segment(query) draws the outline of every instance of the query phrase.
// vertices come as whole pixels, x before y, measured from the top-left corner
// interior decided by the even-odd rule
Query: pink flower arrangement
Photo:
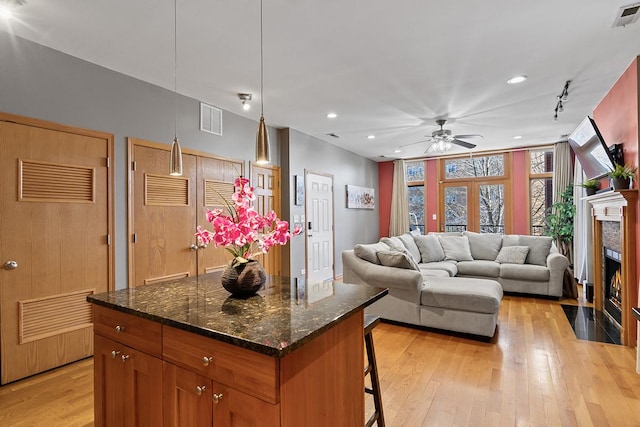
[[[260,215],[250,203],[255,200],[254,188],[249,185],[249,180],[240,176],[235,181],[234,186],[235,190],[232,199],[232,203],[226,200],[228,214],[221,209],[207,210],[207,221],[211,223],[213,231],[206,230],[198,225],[196,235],[201,243],[206,244],[213,242],[216,247],[223,246],[233,255],[232,266],[241,263],[246,263],[259,252],[252,252],[254,243],[260,252],[266,253],[274,246],[287,244],[291,237],[301,233],[301,228],[297,227],[290,233],[288,221],[280,220],[274,211],[271,211],[264,216]]]

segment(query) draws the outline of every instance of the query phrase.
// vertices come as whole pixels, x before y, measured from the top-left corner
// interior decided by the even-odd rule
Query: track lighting
[[[241,101],[243,110],[246,111],[250,110],[251,107],[250,102],[252,99],[252,94],[242,93],[237,93],[238,97]]]
[[[554,111],[553,121],[557,123],[558,117],[558,113],[564,111],[564,107],[563,103],[567,101],[568,97],[568,89],[571,81],[567,79],[561,93],[556,97],[557,101]]]

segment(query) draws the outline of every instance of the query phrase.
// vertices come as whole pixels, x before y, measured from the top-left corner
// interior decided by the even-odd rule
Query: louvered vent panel
[[[92,326],[91,306],[86,300],[87,295],[94,294],[92,289],[78,292],[19,302],[19,314],[20,344],[25,343]]]
[[[232,204],[232,196],[234,192],[234,185],[233,183],[210,180],[204,180],[205,186],[205,193],[204,197],[205,201],[205,206],[218,207],[226,207],[225,200]]]
[[[20,160],[20,173],[19,192],[21,201],[37,201],[87,203],[94,202],[94,196],[95,168],[58,164],[28,160]]]
[[[189,181],[187,178],[179,177],[145,174],[145,205],[166,206],[189,206]]]

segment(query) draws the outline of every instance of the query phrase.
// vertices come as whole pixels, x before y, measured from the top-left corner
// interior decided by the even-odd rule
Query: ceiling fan
[[[441,129],[432,132],[432,136],[425,140],[414,143],[404,145],[401,147],[426,142],[433,142],[424,153],[431,151],[434,152],[443,152],[447,151],[451,148],[451,144],[453,144],[469,149],[475,148],[477,145],[463,140],[464,139],[479,137],[482,138],[482,135],[477,134],[459,135],[452,135],[451,130],[445,129],[443,127],[446,122],[446,119],[439,119],[435,122]]]

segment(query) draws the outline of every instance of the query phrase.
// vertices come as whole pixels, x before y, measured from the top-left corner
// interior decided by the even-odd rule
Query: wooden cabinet
[[[213,417],[212,380],[189,370],[164,362],[164,386],[164,427],[213,427]]]
[[[116,427],[143,426],[155,427],[162,425],[162,360],[112,340],[96,335],[94,343],[95,349],[94,361],[95,395],[95,426],[112,426]]]

